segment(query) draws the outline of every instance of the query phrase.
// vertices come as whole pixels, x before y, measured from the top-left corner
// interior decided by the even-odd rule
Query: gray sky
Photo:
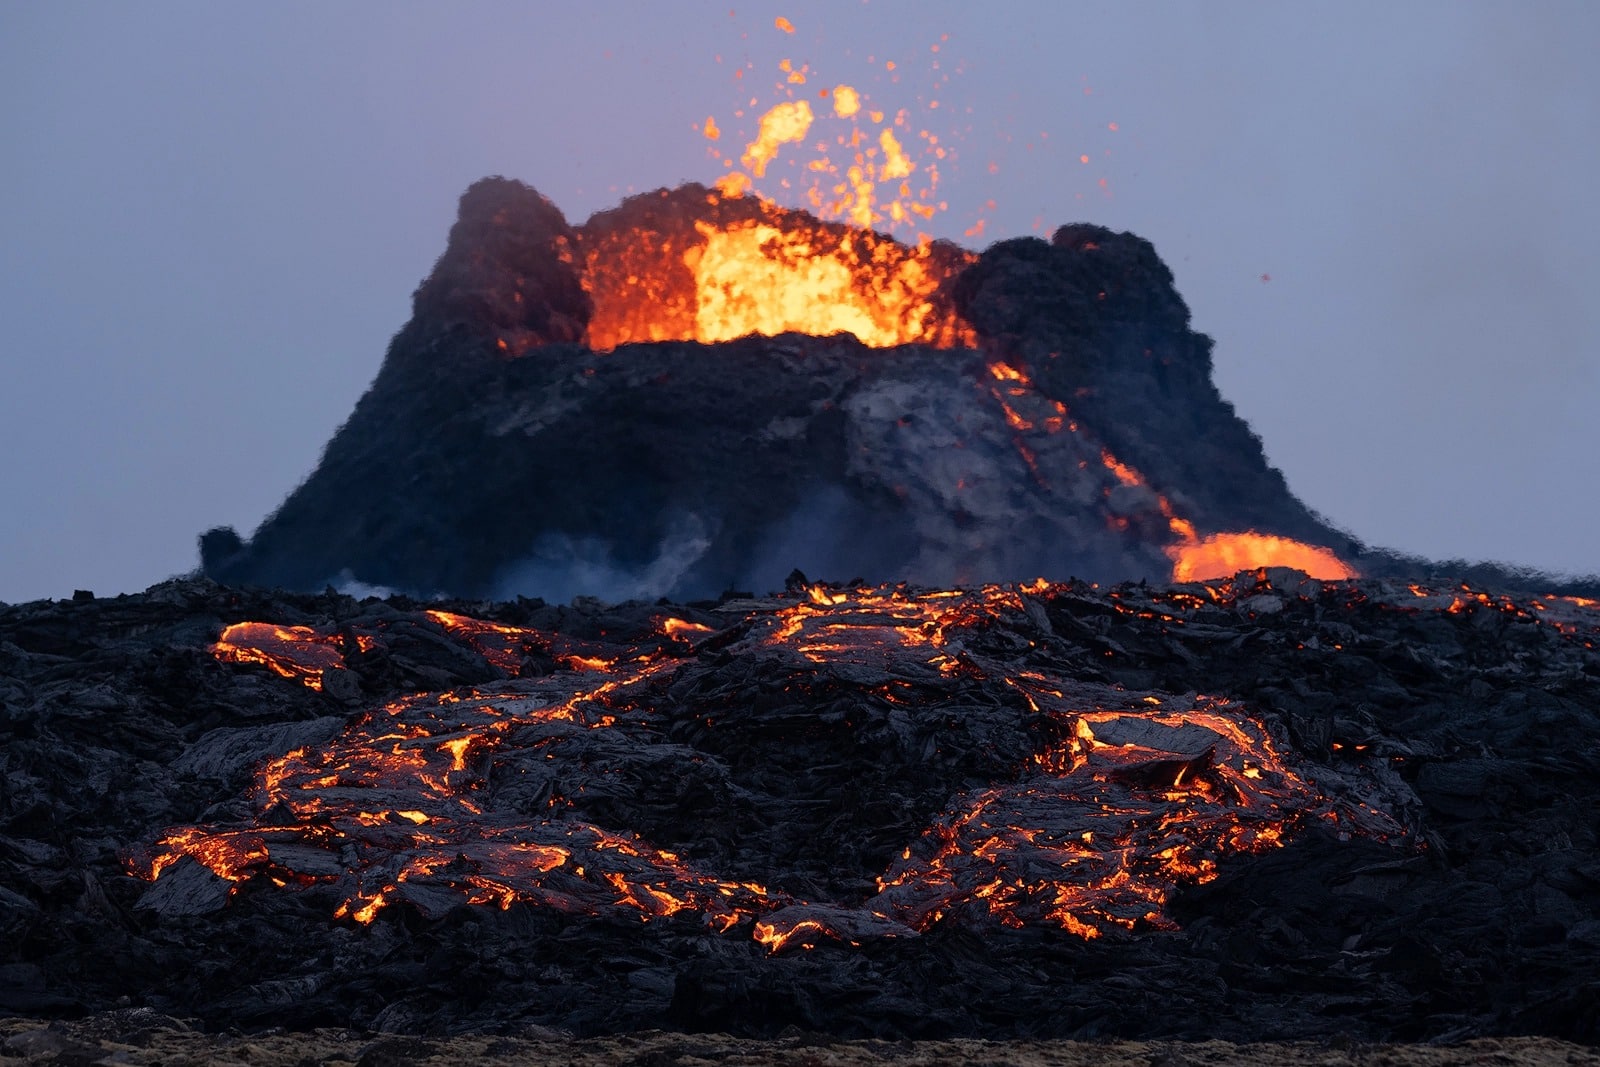
[[[446,238],[458,195],[477,177],[498,173],[533,183],[577,222],[627,193],[720,174],[695,127],[714,115],[727,147],[754,124],[732,114],[753,95],[769,106],[779,59],[810,65],[814,84],[853,83],[878,107],[903,108],[953,150],[939,190],[950,209],[926,228],[973,246],[1082,219],[1148,236],[1172,268],[1198,328],[1215,337],[1218,386],[1264,439],[1268,455],[1307,504],[1370,543],[1438,557],[1491,558],[1580,573],[1600,570],[1600,224],[1600,3],[1009,3],[728,4],[9,3],[0,10],[0,601],[135,590],[196,565],[195,535],[218,523],[249,533],[307,473],[372,376]],[[981,241],[960,237],[992,199]]]

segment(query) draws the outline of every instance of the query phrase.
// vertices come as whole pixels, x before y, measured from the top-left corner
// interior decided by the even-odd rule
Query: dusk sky
[[[462,190],[495,173],[535,185],[575,223],[630,193],[723,173],[700,129],[713,117],[723,153],[739,154],[788,59],[817,85],[848,84],[946,146],[937,198],[949,205],[922,228],[973,247],[1082,219],[1146,236],[1171,267],[1198,329],[1215,338],[1216,381],[1307,505],[1368,543],[1437,558],[1493,559],[1579,574],[1600,570],[1600,71],[1600,4],[1443,2],[1014,4],[846,2],[821,4],[227,3],[85,4],[59,1],[0,5],[0,601],[135,591],[197,565],[196,535],[224,523],[248,536],[308,472],[369,381],[444,243]]]

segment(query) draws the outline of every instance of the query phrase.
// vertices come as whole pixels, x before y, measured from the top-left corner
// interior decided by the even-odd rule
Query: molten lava
[[[1200,538],[1192,521],[1180,516],[1166,494],[1154,493],[1156,507],[1173,542],[1165,549],[1173,564],[1173,582],[1191,582],[1263,567],[1280,566],[1301,570],[1318,579],[1337,580],[1357,577],[1357,572],[1328,549],[1280,536],[1251,531],[1214,533]],[[990,392],[1001,406],[1008,426],[1018,435],[1012,441],[1036,479],[1043,483],[1048,475],[1039,469],[1033,449],[1023,440],[1026,433],[1085,433],[1063,402],[1040,394],[1027,372],[1003,360],[989,362]],[[1108,448],[1100,447],[1100,463],[1117,485],[1150,489],[1143,474],[1117,458]],[[1108,484],[1102,495],[1109,500],[1113,488]],[[1112,524],[1124,524],[1127,520],[1113,515]]]
[[[595,305],[588,329],[589,346],[600,352],[637,341],[723,341],[754,334],[774,336],[788,331],[819,335],[849,332],[873,348],[917,343],[944,348],[975,345],[975,336],[956,315],[944,287],[976,257],[949,244],[927,242],[909,246],[869,230],[830,223],[753,198],[684,190],[649,195],[629,203],[632,225],[623,224],[611,212],[596,217],[583,229],[584,283]]]
[[[944,923],[1055,927],[1084,939],[1174,925],[1166,905],[1178,888],[1212,880],[1229,857],[1275,849],[1315,822],[1348,833],[1398,837],[1398,825],[1368,806],[1331,796],[1238,704],[1208,697],[1132,694],[986,654],[985,637],[1008,619],[1041,619],[1055,588],[1044,583],[966,591],[811,588],[803,595],[755,605],[725,629],[664,614],[649,639],[621,647],[431,610],[426,620],[506,676],[492,687],[418,694],[365,711],[325,748],[292,750],[259,768],[249,825],[174,828],[133,865],[152,880],[186,860],[239,887],[260,877],[288,890],[326,884],[341,898],[335,914],[365,924],[396,903],[435,917],[463,905],[550,907],[569,914],[634,916],[647,921],[687,912],[722,932],[738,928],[773,951],[810,940],[916,936]],[[809,69],[784,61],[784,100],[762,113],[757,131],[714,191],[695,185],[636,198],[594,218],[560,246],[594,304],[585,340],[597,352],[640,341],[718,342],[753,335],[851,333],[867,346],[977,347],[977,335],[954,311],[951,282],[977,257],[925,236],[905,245],[873,229],[932,217],[942,146],[845,83],[821,92],[831,109],[793,96]],[[1033,758],[985,788],[963,780],[917,838],[876,874],[872,892],[837,900],[805,900],[796,888],[722,875],[595,815],[578,802],[586,789],[606,790],[590,766],[564,755],[570,738],[604,736],[620,746],[659,743],[664,709],[696,699],[692,670],[711,647],[715,657],[766,656],[783,665],[800,702],[817,675],[909,718],[925,713],[930,689],[981,680],[1039,731]],[[1355,574],[1328,549],[1254,531],[1201,533],[1132,466],[1098,446],[1099,467],[1086,457],[1110,528],[1165,544],[1179,582],[1269,565],[1297,567],[1326,580]],[[223,663],[257,664],[316,689],[354,653],[370,653],[389,640],[382,624],[354,633],[246,622],[228,627],[211,651]],[[1063,400],[1041,394],[1024,370],[988,351],[988,382],[1019,454],[1041,487],[1056,473],[1039,464],[1040,435],[1085,434]],[[850,125],[805,165],[812,214],[779,207],[756,190],[784,152],[835,118]],[[1146,533],[1111,504],[1117,496],[1147,501]],[[1162,609],[1175,626],[1200,598],[1175,593]],[[724,136],[713,116],[702,129],[712,143]],[[707,731],[717,715],[694,712]]]
[[[954,322],[938,322],[931,300],[941,279],[931,272],[926,256],[870,234],[849,235],[830,251],[819,253],[805,233],[794,234],[760,223],[719,230],[703,224],[697,227],[707,241],[692,265],[697,299],[696,330],[698,341],[721,341],[752,334],[771,336],[787,332],[818,334],[848,332],[868,346],[885,347],[909,343],[938,343],[959,336]]]
[[[1309,545],[1288,538],[1252,532],[1222,533],[1176,545],[1169,552],[1174,562],[1173,581],[1188,582],[1265,566],[1279,566],[1301,570],[1316,578],[1337,580],[1357,577],[1356,572],[1326,548]]]
[[[809,66],[786,59],[779,64],[774,103],[752,116],[757,125],[735,157],[717,147],[734,127],[711,116],[699,127],[711,155],[727,169],[701,203],[665,204],[644,224],[617,235],[603,216],[591,221],[579,240],[585,250],[584,282],[595,304],[588,332],[589,347],[605,352],[628,342],[677,340],[720,341],[750,335],[852,333],[870,347],[923,343],[940,347],[973,346],[976,338],[940,295],[941,288],[976,257],[921,233],[905,245],[875,231],[925,221],[947,206],[937,198],[940,164],[950,154],[935,132],[914,128],[909,110],[874,107],[866,90],[844,83],[817,92],[818,106],[808,96]],[[783,208],[761,188],[783,153],[790,152],[777,191],[797,193],[811,213]],[[793,34],[793,26],[779,18],[777,29]]]
[[[553,635],[434,610],[426,618],[513,676],[538,655],[551,656],[566,669],[482,688],[420,694],[371,709],[324,749],[298,749],[266,763],[257,774],[253,802],[261,817],[249,825],[175,828],[133,864],[137,874],[154,880],[186,857],[237,887],[259,876],[286,889],[327,883],[343,897],[336,914],[365,924],[397,902],[434,916],[463,905],[551,907],[571,914],[630,914],[646,921],[683,912],[723,932],[739,928],[774,951],[794,942],[916,936],[943,922],[1057,927],[1083,938],[1173,925],[1164,905],[1178,888],[1211,880],[1228,856],[1273,850],[1315,820],[1343,832],[1397,837],[1398,826],[1370,807],[1328,796],[1239,705],[1211,698],[1129,693],[1032,669],[1020,671],[983,652],[986,632],[1038,616],[1058,588],[1038,583],[967,591],[809,588],[805,594],[751,605],[716,642],[708,625],[664,614],[647,641],[625,646],[561,642]],[[1051,726],[1031,761],[1006,782],[955,796],[920,839],[909,841],[866,898],[817,901],[749,879],[722,877],[623,828],[585,818],[562,788],[584,790],[583,768],[562,764],[563,739],[594,731],[621,731],[617,739],[651,737],[665,701],[693,698],[682,681],[700,656],[695,640],[718,647],[715,656],[777,656],[800,686],[810,671],[857,679],[861,695],[919,714],[918,687],[993,680],[1024,715]],[[316,629],[239,623],[212,650],[220,661],[261,665],[314,687],[337,655],[335,636]],[[526,774],[535,766],[551,783],[507,808],[488,787]],[[371,651],[387,641],[381,624],[345,639],[346,649]],[[1201,600],[1189,593],[1165,600],[1175,624]],[[1221,601],[1235,595],[1225,583],[1208,593]]]
[[[344,668],[344,658],[339,637],[299,626],[277,626],[264,623],[246,622],[227,626],[210,651],[222,662],[263,664],[282,677],[298,679],[311,688],[321,690],[323,670]],[[354,639],[361,650],[370,650],[373,638],[364,635]]]

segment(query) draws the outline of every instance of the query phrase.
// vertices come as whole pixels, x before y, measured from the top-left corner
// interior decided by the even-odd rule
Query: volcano
[[[1211,383],[1211,340],[1193,330],[1169,272],[1146,240],[1084,224],[1062,226],[1051,238],[1002,241],[978,256],[942,241],[903,245],[883,235],[695,185],[640,195],[574,229],[551,202],[517,181],[486,179],[466,192],[446,251],[414,297],[414,317],[395,338],[377,377],[310,476],[246,542],[224,528],[202,539],[204,573],[221,581],[306,589],[352,581],[422,594],[697,598],[731,589],[774,590],[792,567],[828,577],[950,585],[1035,578],[1186,579],[1281,563],[1336,579],[1364,568],[1364,547],[1312,515],[1266,462],[1260,442]]]

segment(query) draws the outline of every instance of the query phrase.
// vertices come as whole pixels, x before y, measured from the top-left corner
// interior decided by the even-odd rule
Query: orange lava
[[[976,257],[952,245],[937,244],[925,233],[902,244],[876,231],[917,226],[948,206],[937,197],[941,164],[951,155],[935,132],[915,125],[908,110],[874,106],[867,90],[842,82],[817,91],[805,87],[816,76],[805,63],[783,59],[774,88],[777,99],[761,109],[755,96],[734,113],[755,123],[726,154],[720,145],[738,133],[736,121],[709,116],[697,127],[724,172],[698,203],[674,202],[670,193],[642,222],[637,212],[624,232],[611,231],[603,213],[583,228],[583,280],[595,304],[586,339],[592,349],[605,352],[630,342],[689,340],[703,342],[795,332],[821,336],[849,332],[872,348],[917,343],[941,347],[972,346],[977,339],[938,295],[942,285]],[[782,208],[763,188],[808,206],[809,213]],[[775,28],[793,34],[793,26],[780,17]]]
[[[1179,582],[1197,581],[1262,567],[1288,567],[1303,571],[1315,579],[1336,580],[1357,577],[1356,571],[1338,558],[1331,550],[1283,537],[1249,531],[1241,533],[1222,533],[1173,546],[1168,551],[1173,560],[1173,580]]]
[[[719,230],[703,224],[698,228],[707,240],[693,266],[697,298],[696,339],[711,342],[753,334],[773,336],[790,331],[818,335],[848,332],[870,347],[886,347],[939,337],[939,325],[929,299],[940,281],[913,249],[861,235],[821,254],[808,237],[759,223]]]
[[[297,679],[310,688],[318,690],[322,689],[322,672],[327,669],[345,667],[337,636],[320,633],[310,627],[277,625],[254,622],[243,622],[226,627],[217,642],[211,646],[212,655],[224,662],[263,664],[280,676]]]
[[[588,329],[588,346],[602,352],[633,341],[718,342],[751,335],[775,336],[789,331],[820,336],[849,332],[870,347],[917,343],[946,348],[976,344],[975,336],[958,317],[940,289],[976,257],[951,245],[926,242],[908,246],[876,232],[828,222],[750,197],[710,192],[695,204],[684,202],[694,194],[678,191],[630,208],[631,228],[609,213],[593,219],[584,231],[584,283],[595,305]]]
[[[975,793],[931,831],[927,849],[910,854],[879,880],[880,892],[868,905],[920,930],[961,909],[976,909],[1011,927],[1051,921],[1084,938],[1096,938],[1115,928],[1173,928],[1164,905],[1180,884],[1202,884],[1215,878],[1221,856],[1274,850],[1311,814],[1303,806],[1315,789],[1284,763],[1263,729],[1224,702],[1202,697],[1192,706],[1068,709],[1077,724],[1069,741],[1039,755],[1039,772],[1016,783]],[[1024,676],[1016,682],[1043,711],[1060,707],[1066,698],[1044,675]],[[1065,822],[1075,828],[1070,835],[1044,827]]]
[[[627,913],[645,921],[685,911],[720,932],[741,928],[772,951],[822,938],[854,943],[874,937],[913,937],[950,918],[1022,926],[1044,924],[1087,939],[1122,930],[1172,927],[1164,905],[1176,888],[1213,879],[1223,856],[1277,848],[1314,818],[1383,837],[1400,831],[1386,816],[1331,799],[1285,761],[1263,728],[1226,700],[1131,694],[992,659],[972,639],[981,627],[1031,626],[1054,587],[1042,582],[961,591],[813,587],[734,621],[742,636],[721,654],[793,656],[797,681],[811,668],[886,679],[862,695],[918,712],[915,676],[1000,682],[1023,713],[1055,721],[1062,727],[1012,782],[954,797],[949,808],[878,877],[876,895],[858,901],[806,902],[776,887],[718,877],[634,835],[588,823],[556,792],[535,812],[485,807],[483,783],[506,758],[554,759],[564,736],[651,721],[654,704],[693,658],[691,639],[714,631],[706,625],[662,616],[644,643],[572,660],[569,671],[482,688],[418,694],[370,709],[329,744],[270,759],[256,774],[253,805],[273,818],[245,826],[175,828],[131,864],[135,874],[154,880],[185,856],[237,887],[261,874],[279,886],[336,885],[344,898],[335,915],[367,924],[396,902],[436,917],[459,905],[538,905],[578,914]],[[334,666],[332,636],[310,629],[239,623],[213,651],[221,661],[265,664],[289,678]],[[511,668],[528,648],[548,647],[550,639],[532,631],[430,610],[446,634]],[[362,648],[381,640],[381,633],[354,635]],[[1173,611],[1199,599],[1172,593]]]

